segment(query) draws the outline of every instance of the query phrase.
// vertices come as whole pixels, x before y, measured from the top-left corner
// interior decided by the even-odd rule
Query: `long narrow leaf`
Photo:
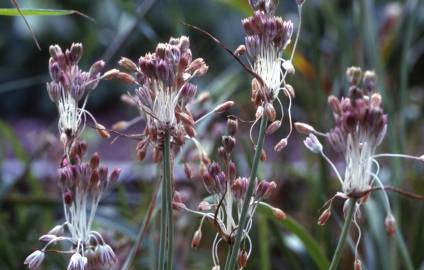
[[[74,10],[67,10],[45,9],[41,9],[21,8],[20,10],[21,12],[20,14],[19,11],[15,8],[0,8],[0,16],[21,16],[21,14],[21,13],[25,16],[55,16],[74,15],[72,14],[80,15],[89,19],[93,20],[92,18],[78,11]]]
[[[258,211],[265,216],[275,221],[279,226],[283,227],[288,230],[295,235],[301,240],[305,247],[305,248],[313,260],[321,270],[326,270],[329,266],[329,262],[326,255],[322,251],[322,247],[318,244],[304,227],[293,219],[289,217],[282,221],[277,221],[272,212],[270,208],[260,205]]]

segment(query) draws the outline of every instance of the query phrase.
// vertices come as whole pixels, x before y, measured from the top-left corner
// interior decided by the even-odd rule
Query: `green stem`
[[[253,194],[256,181],[256,177],[260,158],[264,142],[266,126],[268,119],[265,113],[262,117],[260,125],[258,141],[256,147],[248,186],[243,204],[242,210],[235,239],[234,245],[232,246],[230,258],[227,266],[226,264],[224,270],[233,270],[235,267],[236,261],[241,243],[242,238],[246,224],[247,220],[247,214],[251,198]]]
[[[172,205],[173,198],[172,197],[172,181],[171,170],[172,172],[170,153],[170,137],[168,133],[165,138],[163,154],[163,158],[165,191],[166,200],[167,230],[167,244],[166,248],[167,260],[166,269],[172,270],[173,252],[173,240],[174,236]]]
[[[348,234],[350,227],[352,223],[356,203],[355,200],[349,199],[348,211],[342,230],[337,246],[332,260],[330,265],[329,270],[333,270],[337,269],[337,267],[340,261],[342,255],[342,251],[347,239]]]
[[[166,188],[167,184],[165,178],[165,173],[164,171],[162,180],[161,201],[161,209],[160,230],[160,239],[158,265],[157,264],[158,269],[163,270],[165,269],[165,254],[166,244],[167,214],[167,195]],[[164,169],[165,167],[165,155],[163,156],[164,164]]]
[[[413,264],[412,259],[410,255],[404,239],[399,228],[397,228],[396,237],[401,256],[403,258],[404,262],[405,269],[410,270],[411,270],[415,269]]]

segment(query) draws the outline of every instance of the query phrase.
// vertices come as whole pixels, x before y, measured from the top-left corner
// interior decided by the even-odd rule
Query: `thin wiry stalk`
[[[329,270],[336,270],[339,263],[342,255],[342,251],[347,239],[348,233],[353,220],[353,216],[355,212],[356,204],[355,200],[351,199],[350,199],[348,207],[348,211],[345,220],[339,240],[330,265]]]
[[[154,195],[153,196],[149,206],[148,210],[141,226],[135,242],[126,260],[125,261],[124,266],[120,269],[123,270],[127,270],[130,268],[135,256],[137,252],[141,247],[142,242],[146,233],[151,220],[152,216],[155,215],[156,200],[157,198],[158,188],[157,188]]]
[[[167,254],[166,258],[167,260],[166,269],[172,270],[173,250],[173,229],[174,231],[172,212],[172,178],[171,173],[172,167],[171,169],[170,152],[170,137],[168,133],[165,138],[163,154],[164,177],[164,181],[166,202],[166,216],[167,237],[166,254]]]
[[[252,167],[250,176],[249,183],[246,193],[239,222],[234,244],[232,247],[230,258],[225,266],[224,270],[233,270],[235,267],[236,261],[241,243],[242,238],[246,224],[247,220],[247,214],[250,202],[250,198],[252,197],[254,190],[259,162],[264,142],[265,136],[265,132],[267,124],[268,119],[265,113],[262,117],[260,125],[258,141],[256,147]]]

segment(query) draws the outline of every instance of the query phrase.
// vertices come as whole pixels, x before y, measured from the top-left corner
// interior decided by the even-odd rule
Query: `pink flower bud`
[[[392,214],[388,214],[385,219],[385,228],[387,233],[389,237],[393,237],[395,235],[396,231],[396,221],[393,215]]]
[[[266,103],[264,109],[267,116],[269,120],[273,122],[274,121],[275,121],[276,116],[276,112],[274,106],[270,103]]]
[[[214,110],[214,111],[218,113],[222,113],[227,111],[233,107],[234,103],[234,101],[227,101],[223,103],[217,106]]]
[[[288,144],[287,139],[288,138],[284,138],[282,139],[274,146],[274,150],[275,152],[279,152],[283,150],[287,145]]]
[[[354,270],[362,270],[362,265],[360,260],[359,259],[355,259],[354,266]]]
[[[241,269],[245,268],[247,265],[248,258],[248,254],[247,254],[246,250],[242,249],[242,251],[241,249],[238,255],[238,264]]]
[[[299,122],[295,122],[297,123],[294,123],[295,128],[298,132],[302,134],[309,135],[311,133],[315,132],[315,129],[310,125],[305,123]]]
[[[326,224],[326,223],[329,219],[331,216],[331,210],[332,209],[328,208],[324,210],[320,216],[317,223],[322,226]]]
[[[272,208],[273,215],[279,220],[284,220],[288,217],[287,216],[284,211],[278,208],[274,207],[275,208]]]
[[[267,127],[266,132],[267,135],[270,135],[277,131],[281,126],[281,121],[279,120],[277,120],[273,122]]]
[[[200,244],[200,242],[202,238],[202,233],[200,229],[199,229],[197,230],[196,230],[193,236],[191,246],[193,248],[197,248]]]

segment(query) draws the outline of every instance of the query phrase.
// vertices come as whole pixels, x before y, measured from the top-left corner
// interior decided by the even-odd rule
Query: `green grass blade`
[[[80,12],[73,10],[65,10],[45,9],[31,9],[21,8],[21,11],[23,15],[28,16],[59,16],[77,14],[81,14]],[[20,12],[15,8],[0,8],[0,16],[21,16]]]
[[[311,257],[318,267],[322,270],[327,270],[329,266],[329,262],[327,258],[326,254],[323,253],[322,248],[313,238],[304,227],[292,218],[288,217],[282,221],[277,220],[274,216],[270,208],[259,204],[258,212],[271,219],[277,224],[282,227],[288,230],[299,238],[303,243],[305,248]]]

